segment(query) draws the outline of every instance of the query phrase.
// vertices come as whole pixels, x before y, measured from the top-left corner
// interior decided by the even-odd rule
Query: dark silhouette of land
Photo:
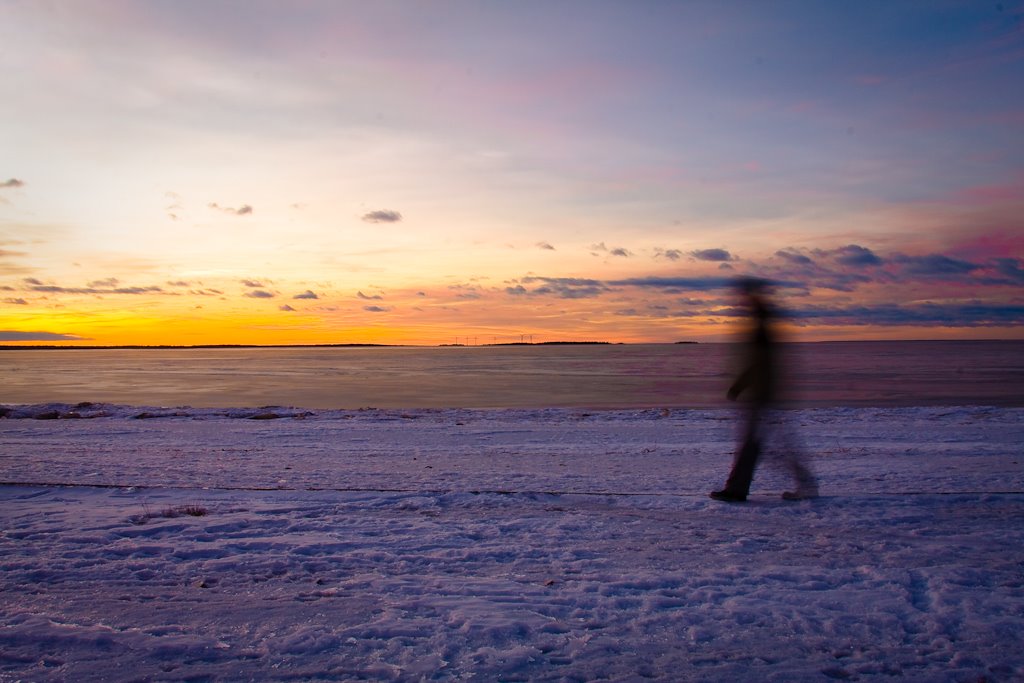
[[[490,346],[541,346],[564,345],[604,345],[623,344],[619,342],[595,341],[546,341],[544,342],[519,342],[480,344],[451,344],[429,345],[357,343],[299,344],[208,344],[186,345],[58,345],[54,344],[28,345],[23,344],[13,345],[0,345],[0,351],[5,350],[162,350],[185,349],[253,349],[266,348],[270,349],[285,348],[415,348]]]

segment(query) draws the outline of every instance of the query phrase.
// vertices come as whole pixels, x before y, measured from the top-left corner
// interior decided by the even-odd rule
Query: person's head
[[[762,279],[750,276],[744,276],[736,279],[736,286],[739,291],[745,295],[759,295],[764,293],[768,286],[768,282]]]
[[[768,282],[759,278],[749,277],[742,277],[737,282],[737,288],[743,296],[751,310],[752,315],[756,318],[761,319],[767,319],[770,315],[770,309],[767,299],[767,294]]]

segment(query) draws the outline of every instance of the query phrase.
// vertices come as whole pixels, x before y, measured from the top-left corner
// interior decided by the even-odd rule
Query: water
[[[572,407],[603,408],[673,407],[720,407],[735,366],[735,347],[727,344],[641,345],[462,347],[293,348],[105,350],[0,350],[0,401],[7,404],[85,401],[154,406],[232,407],[283,405],[311,408]],[[984,341],[980,342],[846,342],[787,345],[793,360],[790,385],[795,404],[805,406],[1024,405],[1024,341]]]

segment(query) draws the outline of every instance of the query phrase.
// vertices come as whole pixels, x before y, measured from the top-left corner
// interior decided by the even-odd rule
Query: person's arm
[[[732,401],[735,401],[744,390],[749,386],[753,369],[751,366],[741,373],[727,391],[727,398]]]

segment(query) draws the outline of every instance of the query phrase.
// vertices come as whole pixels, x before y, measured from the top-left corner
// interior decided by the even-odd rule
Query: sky
[[[0,343],[91,345],[148,344],[482,343],[520,341],[674,342],[726,340],[741,318],[733,284],[741,276],[770,279],[793,339],[1024,339],[1024,2],[855,2],[353,1],[0,1]]]

